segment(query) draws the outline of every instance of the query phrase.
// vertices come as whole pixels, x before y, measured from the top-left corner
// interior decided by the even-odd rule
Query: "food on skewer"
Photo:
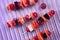
[[[36,21],[32,21],[26,28],[27,33],[28,32],[31,32],[37,29],[38,26],[42,24],[47,22],[50,18],[51,17],[55,14],[55,11],[54,10],[50,10],[50,11],[43,15],[39,17]]]
[[[7,7],[8,10],[18,10],[25,7],[32,5],[34,5],[39,1],[37,0],[21,0],[21,2],[19,2],[15,1],[14,4],[9,4]]]
[[[11,21],[7,22],[8,27],[13,27],[20,24],[21,25],[22,25],[26,22],[30,20],[35,19],[38,15],[38,13],[37,12],[33,12],[29,15],[26,15],[25,17],[13,18]]]
[[[44,40],[45,38],[49,38],[51,34],[52,33],[48,30],[44,30],[44,33],[40,32],[37,33],[37,35],[30,39],[28,40]]]

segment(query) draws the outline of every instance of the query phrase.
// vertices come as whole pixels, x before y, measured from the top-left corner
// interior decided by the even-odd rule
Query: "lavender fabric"
[[[60,1],[59,3],[60,0],[38,0],[38,3],[36,5],[29,7],[23,8],[25,9],[21,9],[18,11],[8,11],[6,7],[7,5],[14,2],[15,1],[21,1],[19,0],[0,0],[0,40],[27,40],[25,39],[29,40],[28,39],[33,37],[38,33],[36,32],[41,32],[39,31],[44,32],[44,29],[49,29],[47,30],[51,31],[51,37],[46,39],[47,40],[60,40]],[[37,30],[33,32],[28,32],[27,34],[26,30],[26,26],[31,22],[28,22],[25,24],[21,26],[17,26],[13,28],[9,28],[6,24],[7,22],[13,18],[23,17],[24,16],[31,13],[31,12],[35,12],[36,11],[37,12],[41,15],[49,11],[49,10],[53,9],[56,11],[56,12],[54,16],[46,23],[42,25],[38,28],[37,29]],[[40,4],[44,2],[44,4],[45,2],[47,6],[46,9],[43,10],[40,8],[39,7]],[[32,19],[32,21],[33,21],[33,20]]]

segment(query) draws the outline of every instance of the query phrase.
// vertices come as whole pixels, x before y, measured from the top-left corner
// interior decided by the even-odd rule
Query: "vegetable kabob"
[[[15,1],[14,4],[9,4],[7,7],[8,10],[18,10],[25,7],[29,6],[34,5],[39,1],[37,0],[21,0],[21,2],[19,2]]]
[[[26,28],[27,33],[28,32],[31,32],[37,29],[38,26],[42,24],[47,22],[50,18],[51,17],[55,14],[55,11],[54,10],[50,10],[50,11],[43,15],[39,17],[36,21],[32,21]]]
[[[44,33],[40,32],[37,33],[37,35],[30,39],[28,40],[43,40],[48,37],[49,38],[51,34],[52,33],[48,30],[44,30]]]
[[[35,19],[37,16],[38,18],[38,13],[37,12],[33,12],[29,15],[26,15],[25,17],[13,18],[11,21],[7,22],[8,27],[13,27],[18,25],[22,25],[26,22],[30,20]]]

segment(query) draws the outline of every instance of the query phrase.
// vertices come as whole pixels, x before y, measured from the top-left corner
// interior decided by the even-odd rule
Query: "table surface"
[[[60,1],[59,3],[60,0],[37,0],[39,1],[36,5],[29,7],[27,7],[18,11],[8,11],[6,7],[9,3],[13,3],[15,1],[21,1],[19,0],[0,0],[0,40],[24,40],[34,37],[37,33],[37,32],[41,31],[39,32],[44,32],[44,29],[47,29],[51,31],[51,37],[44,40],[60,40],[60,12],[59,14],[60,10]],[[7,27],[6,22],[7,22],[13,18],[23,17],[24,16],[31,13],[31,12],[35,12],[35,11],[39,13],[41,15],[50,10],[53,9],[56,11],[56,12],[54,16],[46,23],[42,25],[38,28],[37,29],[36,31],[27,33],[25,27],[26,29],[26,27],[30,22],[25,23],[27,24],[22,25],[22,28],[21,26],[12,28]],[[47,8],[43,10],[40,8],[39,7],[40,4],[43,3],[43,2],[47,4]]]

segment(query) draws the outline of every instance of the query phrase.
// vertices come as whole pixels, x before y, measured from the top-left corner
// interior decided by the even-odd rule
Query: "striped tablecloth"
[[[42,31],[40,32],[44,32],[44,29],[47,29],[51,31],[51,37],[46,39],[47,40],[60,40],[60,0],[39,0],[39,1],[36,5],[22,9],[18,11],[8,11],[6,7],[8,5],[6,4],[13,3],[15,1],[21,1],[19,0],[0,0],[0,40],[25,40],[33,37],[38,33],[36,32]],[[39,14],[43,14],[49,10],[50,10],[53,9],[57,12],[56,13],[47,23],[40,26],[36,31],[27,33],[25,27],[26,26],[30,23],[29,22],[25,24],[21,27],[21,26],[13,28],[8,28],[6,24],[6,22],[12,19],[13,18],[17,18],[23,16],[27,15],[25,14],[30,14],[31,12],[35,12],[35,11],[39,13]],[[44,10],[40,9],[39,6],[42,2],[43,4],[43,2],[47,4],[47,8]]]

